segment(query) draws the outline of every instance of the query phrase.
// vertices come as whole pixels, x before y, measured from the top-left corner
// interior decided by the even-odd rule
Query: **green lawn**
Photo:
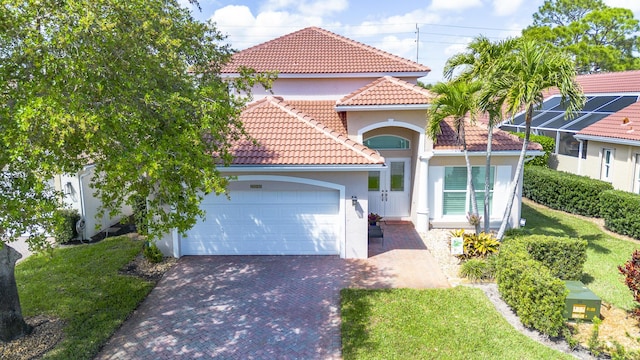
[[[342,340],[343,358],[347,360],[356,359],[571,359],[571,356],[555,351],[530,339],[513,328],[496,310],[480,289],[459,286],[449,289],[415,290],[409,289],[375,290],[345,289],[341,291]]]
[[[539,234],[555,236],[565,236],[582,238],[588,241],[587,259],[582,280],[593,292],[605,301],[625,310],[633,309],[635,305],[632,294],[623,282],[623,278],[617,270],[617,266],[629,260],[633,251],[640,248],[640,243],[619,238],[605,233],[594,223],[563,212],[548,209],[535,204],[523,204],[522,217],[527,220],[525,229],[532,234]]]
[[[132,260],[141,251],[141,242],[132,240],[126,237],[116,237],[107,239],[95,244],[54,249],[53,256],[45,255],[34,255],[16,266],[16,278],[24,317],[42,314],[61,318],[66,322],[64,340],[52,351],[45,356],[46,359],[91,359],[112,334],[154,287],[152,283],[134,277],[119,275],[117,271]]]

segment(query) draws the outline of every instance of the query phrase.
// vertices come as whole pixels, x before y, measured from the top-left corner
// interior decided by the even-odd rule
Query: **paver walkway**
[[[370,258],[365,260],[347,260],[332,256],[212,256],[184,257],[169,271],[134,314],[110,340],[97,359],[262,359],[337,359],[341,357],[339,305],[339,290],[346,287],[387,288],[394,287],[448,287],[446,279],[411,225],[385,225],[385,248],[372,239]]]

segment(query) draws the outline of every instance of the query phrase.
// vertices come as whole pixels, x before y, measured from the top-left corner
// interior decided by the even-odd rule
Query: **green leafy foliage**
[[[547,136],[531,134],[530,137],[530,141],[537,143],[541,145],[545,153],[543,156],[539,156],[525,163],[525,167],[530,166],[535,166],[549,168],[549,158],[551,154],[555,151],[555,139]],[[515,132],[511,133],[523,139],[525,135],[525,133]]]
[[[640,195],[617,190],[609,190],[602,193],[600,197],[600,215],[605,221],[605,226],[612,231],[638,239],[640,239]]]
[[[527,242],[518,238],[504,240],[497,262],[497,281],[499,290],[505,302],[513,308],[524,325],[532,327],[551,336],[559,336],[564,326],[563,312],[568,291],[563,281],[553,275],[549,269],[540,262],[533,259],[527,251]]]
[[[577,68],[580,73],[588,73],[600,71],[620,71],[640,68],[640,62],[634,54],[639,50],[640,42],[638,36],[640,30],[639,21],[634,16],[630,9],[609,7],[601,0],[546,0],[533,16],[534,24],[523,31],[523,36],[536,41],[549,44],[559,51],[567,51],[575,59]]]
[[[601,213],[601,208],[600,204],[603,193],[607,190],[612,189],[612,185],[606,182],[585,177],[558,171],[536,167],[526,167],[524,173],[523,196],[551,208],[571,213],[593,217],[600,217]]]
[[[77,210],[73,209],[60,209],[57,211],[59,216],[54,230],[53,237],[57,243],[64,243],[76,238],[78,235],[76,228],[76,224],[80,219],[81,217]]]
[[[475,258],[469,259],[462,263],[460,270],[460,275],[472,281],[491,280],[495,278],[495,259],[497,259],[497,256],[492,256],[485,258]]]
[[[464,246],[464,254],[457,256],[461,259],[480,258],[484,258],[493,254],[495,254],[499,251],[500,243],[493,234],[482,232],[478,234],[465,232],[463,229],[451,231],[451,234],[455,237],[463,237],[464,241],[463,248]]]
[[[143,254],[146,259],[150,262],[153,263],[161,263],[164,257],[162,253],[155,243],[153,243],[145,242],[143,246]]]
[[[563,280],[578,280],[582,277],[585,263],[587,259],[587,248],[588,244],[586,240],[569,238],[538,235],[533,235],[522,239],[527,242],[527,250],[533,259],[542,263],[550,270],[552,275]]]

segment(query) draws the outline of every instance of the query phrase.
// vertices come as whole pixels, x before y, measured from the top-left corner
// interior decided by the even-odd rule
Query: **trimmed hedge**
[[[640,195],[617,190],[610,190],[602,193],[600,197],[600,210],[601,216],[605,221],[605,226],[612,231],[638,239],[640,239]]]
[[[587,248],[588,244],[586,240],[538,235],[533,235],[524,239],[527,244],[527,250],[533,259],[539,261],[549,269],[552,275],[563,280],[580,280],[583,273],[584,265],[587,259]]]
[[[534,166],[543,167],[548,168],[549,159],[550,155],[555,151],[555,139],[547,136],[541,135],[530,134],[530,141],[540,144],[545,152],[545,155],[536,157],[533,159],[525,163],[525,167]],[[516,132],[511,133],[523,139],[524,139],[524,133]]]
[[[602,193],[613,188],[611,184],[606,182],[585,177],[549,169],[538,167],[526,167],[524,170],[523,195],[531,200],[549,207],[555,209],[575,214],[592,217],[600,217],[601,205],[600,207]]]
[[[58,209],[58,222],[55,224],[53,236],[57,243],[64,243],[76,238],[78,235],[76,228],[76,223],[79,221],[81,217],[77,210],[73,209]]]
[[[582,267],[586,258],[586,241],[564,238],[554,238],[542,236],[507,238],[503,243],[498,257],[496,269],[498,288],[504,301],[513,308],[523,324],[551,336],[559,336],[564,326],[565,320],[563,316],[566,297],[569,292],[564,283],[556,274],[564,276],[575,276],[578,272],[582,273]],[[560,256],[566,256],[571,258],[565,261],[561,260]],[[577,254],[566,254],[574,250]],[[554,250],[561,253],[553,254]],[[561,269],[565,266],[571,269]]]

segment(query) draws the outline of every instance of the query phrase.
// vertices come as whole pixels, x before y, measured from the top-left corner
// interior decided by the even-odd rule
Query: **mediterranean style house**
[[[470,195],[484,200],[484,170],[487,130],[479,125],[468,125],[466,136],[476,182],[476,194],[467,194],[465,161],[454,130],[449,122],[443,124],[442,133],[433,141],[425,135],[428,107],[433,95],[416,83],[430,72],[428,67],[352,40],[320,28],[309,27],[236,53],[230,63],[223,68],[222,75],[229,78],[237,76],[240,65],[260,71],[276,71],[278,75],[270,91],[257,87],[252,91],[253,100],[240,115],[247,132],[257,142],[241,141],[234,144],[234,159],[231,165],[219,170],[231,178],[227,196],[208,195],[202,204],[207,216],[183,236],[176,233],[170,234],[157,243],[163,252],[178,257],[185,255],[252,255],[269,254],[338,255],[344,258],[366,258],[368,253],[367,215],[373,211],[385,219],[412,222],[418,232],[427,232],[431,228],[449,228],[468,227],[466,216],[469,211]],[[502,217],[521,146],[520,138],[495,129],[490,189],[491,224],[497,226]],[[517,227],[520,219],[520,201],[516,201],[510,216],[510,224]],[[541,155],[541,146],[533,143],[529,149],[531,155]]]

